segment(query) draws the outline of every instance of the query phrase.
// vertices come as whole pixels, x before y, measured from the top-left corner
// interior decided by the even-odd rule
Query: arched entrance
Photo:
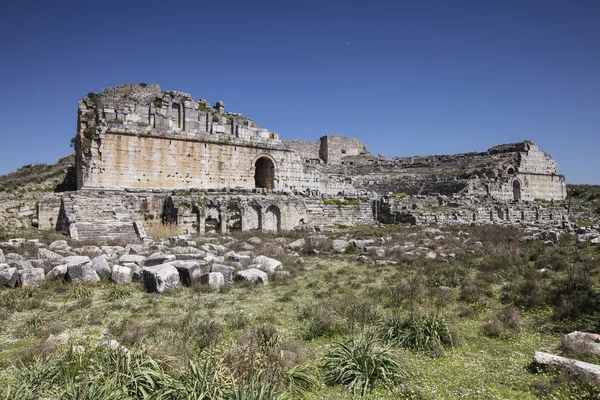
[[[513,183],[513,192],[514,200],[518,200],[517,201],[521,200],[521,185],[520,181],[516,180],[514,180]]]
[[[258,188],[274,189],[275,168],[273,162],[269,157],[263,156],[258,159],[255,164],[255,187]]]

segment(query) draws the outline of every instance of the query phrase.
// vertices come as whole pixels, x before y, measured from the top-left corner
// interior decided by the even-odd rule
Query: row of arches
[[[222,204],[207,204],[203,206],[194,206],[192,211],[195,215],[196,223],[194,224],[199,234],[216,233],[225,233],[233,231],[249,231],[272,232],[280,232],[282,228],[282,224],[281,211],[279,207],[273,204],[264,206],[258,204],[242,205],[236,203]]]

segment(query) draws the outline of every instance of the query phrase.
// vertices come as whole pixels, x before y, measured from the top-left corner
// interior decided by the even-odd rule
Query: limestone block
[[[0,250],[0,264],[6,262],[6,259],[2,250],[1,248]]]
[[[332,246],[334,251],[340,253],[344,253],[351,243],[347,242],[349,241],[338,239],[332,241]]]
[[[110,274],[111,281],[117,284],[124,284],[131,283],[133,278],[133,270],[129,267],[114,265],[112,268],[111,276]]]
[[[194,284],[199,281],[202,274],[202,267],[207,263],[196,261],[176,261],[171,263],[178,271],[181,283],[186,286],[190,286]]]
[[[99,277],[105,276],[106,277],[110,277],[112,272],[111,268],[107,260],[107,256],[105,255],[101,255],[91,260],[93,269],[95,270]]]
[[[562,347],[566,349],[572,350],[578,352],[588,352],[595,355],[600,356],[600,335],[597,334],[575,331],[568,334],[564,335],[562,342]]]
[[[93,267],[91,261],[83,263],[84,262],[72,262],[67,264],[67,272],[66,279],[69,281],[75,282],[82,281],[95,283],[101,280]]]
[[[91,261],[89,257],[85,256],[71,256],[63,258],[63,262],[69,266],[77,266],[84,265],[90,263],[91,265]]]
[[[67,264],[62,264],[64,265],[60,265],[56,266],[50,270],[46,276],[46,279],[50,280],[59,279],[64,279],[66,278],[67,270]]]
[[[210,289],[215,290],[219,290],[225,286],[225,281],[223,275],[219,272],[211,272],[201,276],[201,282],[208,285]]]
[[[17,270],[22,270],[34,268],[34,267],[30,261],[24,260],[15,260],[13,261],[9,261],[8,264],[12,267],[19,269]]]
[[[146,261],[146,257],[141,255],[125,254],[124,254],[118,260],[120,264],[133,263],[138,264],[141,268],[144,264],[145,259]]]
[[[596,385],[600,385],[600,366],[593,364],[580,361],[537,351],[534,355],[534,362],[545,365],[551,365],[573,374],[583,380],[592,383]]]
[[[166,255],[159,252],[155,253],[154,253],[144,260],[144,265],[147,266],[153,266],[163,264],[168,262],[173,261],[176,259],[175,255]]]
[[[263,242],[262,241],[260,238],[256,237],[252,237],[248,239],[247,240],[246,242],[251,245],[257,245]]]
[[[0,264],[0,287],[7,287],[14,288],[19,278],[19,273],[16,268],[10,267],[6,264]]]
[[[25,260],[25,257],[19,254],[15,253],[7,253],[5,256],[5,258],[6,262],[15,261],[20,261]]]
[[[58,240],[53,242],[49,245],[49,249],[54,251],[57,250],[65,250],[69,248],[69,246],[66,240]]]
[[[265,285],[268,284],[268,275],[267,273],[256,268],[245,269],[247,270],[238,271],[234,280],[239,281],[246,281],[256,283],[261,283]]]
[[[214,263],[211,267],[211,271],[209,272],[217,272],[222,274],[224,278],[225,283],[228,284],[234,283],[233,282],[235,274],[235,268],[230,266]]]
[[[143,283],[148,292],[153,292],[162,293],[166,290],[176,288],[180,286],[180,282],[179,273],[173,265],[169,264],[164,264],[156,266],[142,268],[142,275]]]
[[[299,239],[285,246],[291,250],[296,250],[300,249],[304,247],[306,243],[305,239]]]
[[[38,258],[42,260],[59,261],[63,259],[64,258],[63,256],[52,251],[48,249],[43,248],[39,248],[38,251]]]
[[[238,253],[235,253],[228,255],[227,259],[228,261],[237,262],[239,263],[241,268],[247,268],[252,262],[250,255],[242,254]]]
[[[273,273],[276,271],[283,269],[282,263],[275,259],[267,257],[263,255],[261,255],[254,258],[253,262],[259,265],[261,269],[265,270],[268,273]]]
[[[36,285],[44,281],[45,277],[44,269],[40,268],[29,268],[31,269],[26,269],[19,271],[20,281],[22,286],[31,286]]]

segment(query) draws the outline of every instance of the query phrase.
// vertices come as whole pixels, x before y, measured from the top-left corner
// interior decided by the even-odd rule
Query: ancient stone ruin
[[[495,223],[501,221],[533,222],[543,220],[560,222],[566,218],[565,209],[554,204],[566,198],[565,178],[557,172],[555,161],[530,141],[496,146],[485,152],[450,155],[402,157],[373,156],[360,140],[329,134],[314,142],[280,140],[279,135],[258,126],[250,119],[238,114],[226,112],[224,102],[218,101],[213,108],[206,100],[195,100],[187,93],[161,90],[159,85],[121,85],[88,95],[79,102],[77,132],[75,140],[77,191],[47,195],[39,204],[38,217],[40,229],[59,229],[73,238],[107,239],[123,235],[145,236],[144,221],[159,220],[178,224],[183,233],[227,232],[234,230],[280,231],[321,226],[385,223]]]

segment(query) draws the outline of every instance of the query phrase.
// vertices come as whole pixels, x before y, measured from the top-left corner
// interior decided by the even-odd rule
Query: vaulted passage
[[[521,200],[521,184],[518,180],[514,180],[516,181],[513,181],[513,190],[514,200]]]
[[[275,169],[272,161],[267,157],[261,157],[256,161],[255,168],[255,187],[258,188],[274,189],[274,173]]]

